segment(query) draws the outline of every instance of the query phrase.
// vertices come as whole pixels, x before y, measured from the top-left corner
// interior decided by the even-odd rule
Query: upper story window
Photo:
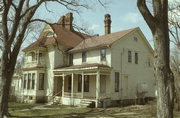
[[[102,61],[106,61],[106,49],[104,48],[102,49],[100,49],[101,62]]]
[[[69,65],[73,65],[73,54],[69,54]]]
[[[135,53],[135,64],[138,64],[138,53]]]
[[[30,52],[29,54],[28,52],[27,59],[28,63],[29,62],[37,60],[36,59],[36,57],[35,52]]]
[[[82,62],[86,62],[87,56],[87,52],[82,52]]]
[[[39,53],[39,59],[41,62],[43,55],[42,53]]]
[[[132,62],[132,52],[130,51],[128,51],[128,62]]]

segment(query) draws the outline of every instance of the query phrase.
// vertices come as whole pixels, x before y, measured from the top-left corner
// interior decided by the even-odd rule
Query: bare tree
[[[79,13],[79,10],[83,8],[89,8],[89,6],[88,5],[92,2],[87,2],[83,0],[33,0],[33,2],[30,0],[1,0],[0,2],[2,5],[2,34],[2,44],[3,42],[2,49],[2,61],[1,67],[2,65],[2,71],[1,69],[2,76],[0,80],[0,118],[2,118],[9,115],[8,111],[8,107],[9,91],[16,62],[23,40],[27,31],[27,29],[30,25],[30,24],[35,22],[38,21],[46,22],[45,20],[39,19],[34,19],[33,17],[40,6],[44,4],[48,7],[48,2],[55,2],[60,5],[65,7],[65,8],[75,12]],[[97,0],[103,7],[104,5],[101,0]],[[15,17],[10,17],[13,16]]]
[[[153,36],[154,46],[154,70],[156,79],[156,83],[157,87],[156,86],[157,92],[157,117],[160,118],[173,118],[174,98],[174,77],[172,72],[170,68],[170,41],[169,36],[168,17],[168,0],[152,0],[153,13],[151,12],[147,6],[147,0],[137,0],[137,4],[138,8],[152,32]]]
[[[174,75],[175,83],[175,106],[177,107],[174,107],[178,110],[180,110],[180,50],[176,47],[172,49],[171,52],[171,67]]]
[[[180,1],[176,0],[174,2],[169,4],[169,20],[168,18],[169,24],[169,31],[171,35],[170,34],[171,38],[171,42],[175,45],[174,46],[180,50]]]
[[[169,27],[170,37],[171,35],[170,39],[173,45],[173,48],[171,50],[171,68],[173,72],[175,81],[175,105],[178,111],[179,109],[180,111],[180,1],[176,0],[175,1],[169,4]]]

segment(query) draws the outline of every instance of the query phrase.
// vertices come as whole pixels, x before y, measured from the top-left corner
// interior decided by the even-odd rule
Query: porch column
[[[100,87],[100,71],[98,69],[96,77],[96,109],[98,106],[99,101]]]
[[[83,98],[84,94],[84,73],[82,73],[82,81],[81,94],[81,98]]]
[[[73,83],[74,78],[74,74],[72,72],[71,79],[71,97],[73,98],[74,91],[73,90],[73,85],[74,81]]]
[[[65,76],[63,72],[62,81],[62,97],[64,97],[64,82]]]

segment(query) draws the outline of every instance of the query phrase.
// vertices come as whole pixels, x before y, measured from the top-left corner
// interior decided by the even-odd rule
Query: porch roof
[[[76,65],[63,67],[59,67],[54,69],[54,71],[71,71],[74,70],[72,71],[77,70],[87,70],[92,69],[105,68],[109,69],[111,68],[107,65],[96,63],[92,63],[94,64],[88,64]]]

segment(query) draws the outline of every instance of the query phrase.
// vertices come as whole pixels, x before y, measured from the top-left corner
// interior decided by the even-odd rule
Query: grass
[[[23,112],[21,111],[11,112],[12,117],[13,116],[20,117],[18,116],[25,117],[29,117],[27,116],[34,117],[39,117],[40,115],[40,117],[44,116],[42,117],[53,116],[60,116],[70,114],[79,114],[88,112],[92,109],[86,108],[87,109],[79,108],[77,109],[43,109],[33,110],[23,111]]]
[[[74,118],[93,117],[105,117],[128,118],[155,118],[156,116],[156,106],[155,102],[150,104],[144,105],[134,105],[125,107],[121,107],[103,108],[81,108],[73,107],[62,105],[53,105],[49,106],[49,105],[44,106],[44,109],[30,109],[36,106],[43,105],[41,104],[29,104],[11,103],[9,105],[9,110],[12,116],[24,118],[28,117],[31,118],[65,118],[63,117],[70,118]],[[174,118],[180,118],[180,112],[175,111],[174,114]],[[27,110],[22,110],[25,109]]]
[[[41,104],[32,104],[18,103],[11,102],[7,105],[9,105],[9,110],[11,111],[16,110],[29,109],[34,108],[32,107],[43,105]]]

